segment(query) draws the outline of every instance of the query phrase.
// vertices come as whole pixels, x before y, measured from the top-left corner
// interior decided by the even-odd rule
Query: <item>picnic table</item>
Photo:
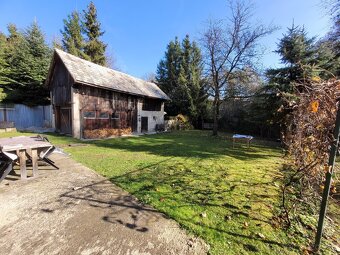
[[[38,176],[38,160],[43,160],[48,163],[57,168],[53,163],[55,163],[46,157],[56,148],[44,137],[38,135],[37,137],[20,136],[0,139],[0,151],[1,163],[7,163],[6,169],[3,169],[3,174],[0,170],[0,183],[12,169],[12,162],[18,161],[20,167],[20,171],[21,179],[27,179],[27,162],[31,161],[32,165],[32,169],[33,177]]]
[[[232,136],[233,140],[233,147],[234,149],[234,145],[237,140],[246,140],[248,147],[249,149],[250,145],[250,142],[253,138],[253,136],[247,135],[236,134]]]

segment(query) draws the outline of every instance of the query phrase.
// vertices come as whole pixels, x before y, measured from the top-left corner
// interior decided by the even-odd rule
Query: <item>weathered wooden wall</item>
[[[51,99],[52,101],[53,106],[70,106],[71,102],[71,87],[73,84],[73,80],[71,76],[64,65],[61,61],[58,56],[56,56],[54,65],[55,65],[54,71],[52,75],[51,76],[51,80],[49,84],[50,89],[52,97]]]
[[[74,86],[74,93],[79,93],[79,105],[82,118],[82,130],[89,130],[105,128],[130,128],[135,132],[137,128],[137,97],[132,95],[124,94],[108,90],[78,84]],[[84,112],[93,111],[97,114],[95,118],[84,118]],[[100,113],[109,113],[109,119],[100,119],[99,117]],[[119,118],[115,120],[114,116],[119,116]]]
[[[14,126],[18,129],[37,128],[51,128],[52,124],[51,107],[50,105],[46,106],[41,106],[29,107],[25,105],[20,104],[16,104],[11,107],[6,109],[2,108],[0,110],[0,121],[14,122]]]
[[[72,130],[72,123],[70,113],[71,113],[71,109],[72,95],[71,88],[74,82],[71,76],[65,66],[56,54],[53,65],[53,72],[51,75],[51,79],[49,83],[49,87],[51,92],[51,101],[55,118],[55,125],[56,131],[64,133],[71,134]]]

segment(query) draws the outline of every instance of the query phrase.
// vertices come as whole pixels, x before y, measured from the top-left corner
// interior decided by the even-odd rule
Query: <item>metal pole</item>
[[[320,209],[319,219],[318,224],[317,232],[315,240],[315,243],[314,248],[317,252],[320,246],[322,234],[323,230],[324,220],[326,213],[327,205],[330,189],[331,184],[332,176],[334,170],[335,160],[339,142],[340,126],[340,107],[338,107],[338,109],[336,119],[335,127],[333,132],[334,138],[331,145],[331,150],[330,152],[328,166],[326,174],[326,178],[323,193]]]

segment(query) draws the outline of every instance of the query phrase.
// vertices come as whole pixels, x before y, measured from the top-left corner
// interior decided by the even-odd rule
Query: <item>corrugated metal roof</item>
[[[169,100],[169,98],[156,84],[149,82],[143,80],[115,70],[95,64],[89,61],[80,58],[55,48],[55,52],[60,58],[75,81],[77,83],[82,83],[87,85],[111,89],[117,91],[121,92],[149,97],[162,99]]]

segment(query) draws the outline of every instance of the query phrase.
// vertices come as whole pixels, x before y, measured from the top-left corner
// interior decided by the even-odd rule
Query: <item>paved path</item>
[[[129,254],[133,255],[142,254],[207,254],[207,247],[201,240],[187,235],[184,230],[180,229],[177,223],[151,208],[142,205],[133,197],[94,172],[64,155],[60,154],[53,154],[53,158],[61,169],[58,171],[48,167],[41,171],[38,178],[25,181],[4,180],[0,185],[0,254],[81,254],[85,255],[94,254]]]

